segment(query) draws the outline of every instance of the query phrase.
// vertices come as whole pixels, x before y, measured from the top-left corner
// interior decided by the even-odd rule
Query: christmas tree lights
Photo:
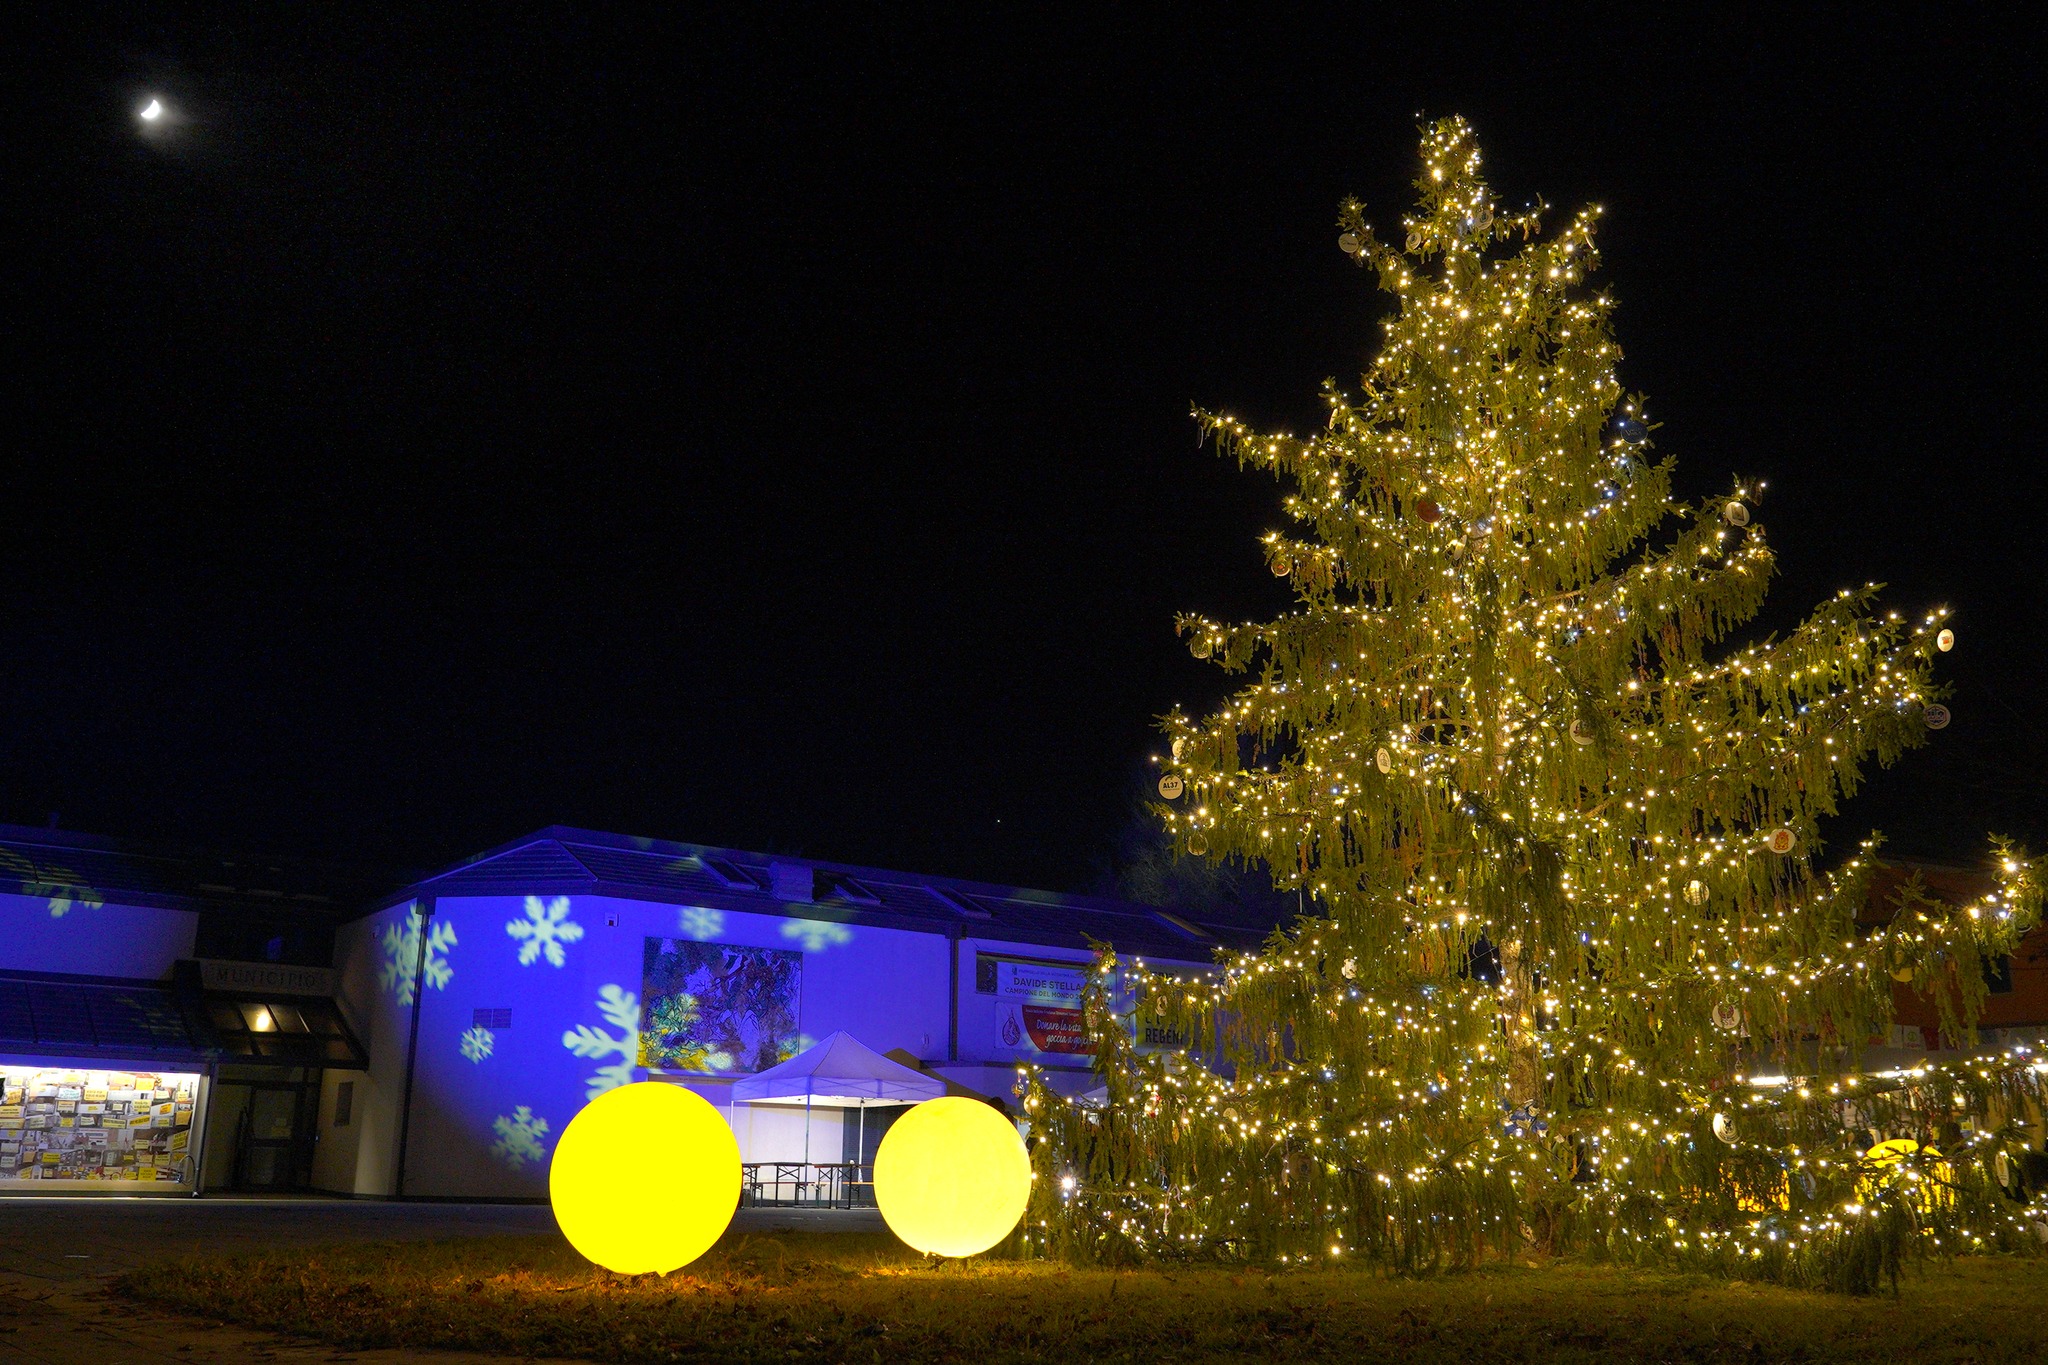
[[[1191,651],[1245,680],[1215,715],[1166,717],[1159,815],[1190,856],[1262,866],[1314,908],[1296,924],[1204,975],[1156,973],[1105,952],[1085,1007],[1107,1100],[1062,1099],[1034,1072],[1021,1077],[1038,1175],[1023,1234],[1031,1250],[1090,1261],[1204,1257],[1282,1264],[1351,1260],[1416,1271],[1539,1252],[1589,1254],[1864,1290],[1923,1253],[2029,1245],[2048,1210],[2011,1177],[2048,1065],[2023,1047],[1902,1070],[1866,1071],[1865,1051],[1889,1029],[1894,980],[1934,998],[1948,1040],[1974,1046],[1984,967],[2038,921],[2040,874],[2021,850],[1996,848],[1989,895],[1955,908],[1908,881],[1889,924],[1858,926],[1876,866],[1876,838],[1824,871],[1816,832],[1874,764],[1889,765],[1947,720],[1931,665],[1956,640],[1941,609],[1911,619],[1879,608],[1875,585],[1840,593],[1783,638],[1726,644],[1760,608],[1774,562],[1754,513],[1766,485],[1744,478],[1700,503],[1677,502],[1642,399],[1619,388],[1609,294],[1595,286],[1597,207],[1544,235],[1541,209],[1506,213],[1483,181],[1471,129],[1455,118],[1425,129],[1418,202],[1400,250],[1381,243],[1356,202],[1342,208],[1339,245],[1395,299],[1379,352],[1355,393],[1326,384],[1327,426],[1309,436],[1258,433],[1228,415],[1195,414],[1221,450],[1282,480],[1293,531],[1264,539],[1265,566],[1292,587],[1293,609],[1271,621],[1179,620]],[[1140,1008],[1196,1045],[1140,1056],[1116,1010],[1118,976],[1135,981]]]

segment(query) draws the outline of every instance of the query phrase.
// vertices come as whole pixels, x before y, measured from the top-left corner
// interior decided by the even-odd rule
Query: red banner
[[[1092,1051],[1084,1031],[1082,1011],[1074,1009],[1026,1004],[1020,1007],[1025,1027],[1034,1045],[1042,1051],[1051,1053],[1084,1054]]]

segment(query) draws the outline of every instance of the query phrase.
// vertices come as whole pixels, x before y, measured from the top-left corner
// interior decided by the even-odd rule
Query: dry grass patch
[[[1212,1268],[1115,1272],[1000,1260],[929,1264],[884,1234],[791,1233],[731,1235],[700,1262],[669,1277],[618,1277],[584,1263],[559,1237],[506,1237],[434,1243],[361,1244],[167,1262],[123,1277],[116,1292],[163,1308],[356,1348],[440,1348],[616,1361],[751,1361],[1024,1362],[1287,1360],[1457,1362],[1727,1361],[2014,1362],[2048,1359],[2048,1263],[1977,1258],[1906,1280],[1899,1298],[1852,1299],[1762,1286],[1576,1266],[1509,1268],[1419,1281],[1340,1270],[1272,1274]]]

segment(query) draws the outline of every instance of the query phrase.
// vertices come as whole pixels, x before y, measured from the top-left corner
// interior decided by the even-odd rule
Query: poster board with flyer
[[[1039,959],[979,952],[976,962],[976,990],[990,1000],[993,1051],[1000,1055],[1052,1065],[1085,1065],[1092,1062],[1094,1049],[1084,1027],[1081,999],[1090,966],[1086,963]],[[1130,986],[1120,969],[1110,995],[1139,1052],[1186,1047],[1186,1040],[1136,1006]]]
[[[6,1065],[0,1067],[0,1182],[37,1182],[39,1188],[191,1191],[195,1179],[197,1153],[191,1145],[201,1094],[199,1074]]]

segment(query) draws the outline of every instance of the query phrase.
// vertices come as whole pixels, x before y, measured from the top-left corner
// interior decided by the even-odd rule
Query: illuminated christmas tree
[[[1932,664],[1955,640],[1940,610],[1910,620],[1878,608],[1873,588],[1839,594],[1782,639],[1729,641],[1759,609],[1774,563],[1753,513],[1764,486],[1744,479],[1699,504],[1677,502],[1642,399],[1622,393],[1590,209],[1542,236],[1539,210],[1506,213],[1484,183],[1471,129],[1452,118],[1425,130],[1418,200],[1399,248],[1381,243],[1357,202],[1343,207],[1339,243],[1395,300],[1378,354],[1356,392],[1326,384],[1327,426],[1309,437],[1257,433],[1230,417],[1196,413],[1222,450],[1281,479],[1293,532],[1265,539],[1267,567],[1292,586],[1293,609],[1271,621],[1180,620],[1192,651],[1245,681],[1214,716],[1168,716],[1159,814],[1189,856],[1265,867],[1280,888],[1304,890],[1312,914],[1207,976],[1156,975],[1108,956],[1087,1004],[1107,1100],[1071,1102],[1032,1078],[1025,1099],[1040,1177],[1025,1236],[1032,1249],[1085,1260],[1211,1257],[1285,1263],[1354,1260],[1416,1270],[1562,1251],[1865,1289],[1917,1253],[2032,1242],[2013,1165],[2043,1077],[2024,1048],[1884,1074],[1864,1070],[1864,1051],[1888,1032],[1895,979],[1936,998],[1951,1042],[1973,1044],[1986,959],[2009,952],[2040,911],[2037,870],[2017,849],[1994,850],[1996,890],[1972,906],[1947,907],[1910,884],[1890,925],[1860,927],[1877,841],[1821,869],[1817,829],[1874,763],[1888,765],[1947,721]],[[1133,979],[1141,1009],[1191,1046],[1140,1056],[1112,984]]]

